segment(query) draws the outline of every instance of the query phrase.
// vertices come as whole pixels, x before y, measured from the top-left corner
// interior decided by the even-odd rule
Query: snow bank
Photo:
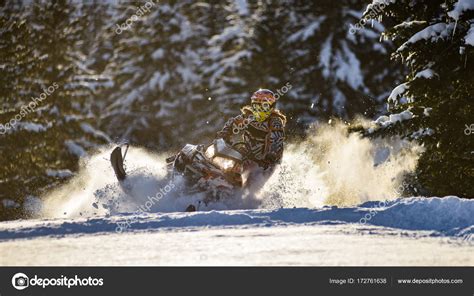
[[[474,232],[474,200],[465,200],[452,196],[442,198],[422,198],[418,197],[399,199],[387,203],[384,207],[380,207],[378,202],[368,202],[355,207],[346,207],[340,208],[327,206],[317,209],[300,208],[267,210],[250,210],[216,211],[188,213],[145,213],[138,215],[127,213],[109,217],[85,218],[72,220],[66,219],[35,221],[37,220],[4,222],[0,224],[0,239],[27,238],[42,236],[61,236],[71,234],[78,234],[112,232],[116,232],[118,223],[129,223],[128,231],[132,232],[141,230],[154,231],[173,228],[190,230],[197,227],[233,228],[240,227],[270,227],[296,225],[300,224],[311,225],[322,224],[326,225],[359,223],[369,212],[372,217],[366,221],[365,225],[369,225],[409,230],[427,231],[426,235],[460,237],[471,239]]]
[[[411,198],[401,199],[391,203],[384,209],[378,212],[370,223],[376,225],[413,230],[432,230],[447,235],[466,235],[465,229],[471,229],[471,234],[474,223],[474,200],[461,199],[454,196],[449,196],[442,198]]]

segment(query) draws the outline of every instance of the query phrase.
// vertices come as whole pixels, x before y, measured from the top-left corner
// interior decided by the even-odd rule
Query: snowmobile
[[[166,159],[168,171],[170,177],[183,176],[185,182],[186,194],[190,194],[204,192],[206,197],[202,201],[207,205],[209,202],[216,201],[229,197],[234,193],[236,189],[244,187],[246,182],[246,178],[253,166],[251,162],[247,162],[252,158],[242,152],[246,144],[242,142],[231,145],[227,143],[222,139],[217,139],[208,145],[199,145],[187,144],[176,154]],[[111,154],[110,160],[116,176],[119,182],[123,182],[127,176],[123,164],[129,146],[126,143],[126,150],[122,157],[121,146],[116,147]],[[189,205],[186,211],[195,211],[197,206]]]

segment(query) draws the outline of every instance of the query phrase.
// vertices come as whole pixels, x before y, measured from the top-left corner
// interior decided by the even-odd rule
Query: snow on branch
[[[409,87],[408,83],[403,83],[395,88],[391,93],[388,99],[389,104],[391,102],[392,102],[396,104],[397,100],[409,89]]]
[[[454,9],[452,11],[448,12],[448,15],[455,20],[458,21],[460,17],[464,14],[469,10],[474,10],[474,1],[472,0],[459,0],[455,5]]]
[[[409,45],[414,44],[418,42],[423,40],[432,42],[432,43],[436,42],[440,39],[445,40],[451,36],[455,26],[454,23],[445,24],[447,23],[437,23],[427,27],[415,34],[407,41],[397,49],[397,53],[403,51],[407,49]]]

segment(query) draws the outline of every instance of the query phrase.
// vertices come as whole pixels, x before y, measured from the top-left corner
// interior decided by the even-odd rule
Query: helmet
[[[256,120],[260,122],[265,121],[269,117],[273,110],[276,102],[276,98],[273,92],[267,89],[260,89],[253,93],[251,100],[251,106],[252,112]]]

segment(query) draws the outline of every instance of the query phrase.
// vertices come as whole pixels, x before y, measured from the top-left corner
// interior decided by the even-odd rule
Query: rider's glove
[[[269,152],[269,154],[268,152],[265,158],[266,162],[272,163],[272,164],[276,162],[278,159],[278,158],[277,154],[273,152]]]
[[[276,153],[270,152],[265,156],[265,159],[263,160],[258,161],[259,166],[263,168],[265,170],[272,166],[278,161],[278,157]]]

